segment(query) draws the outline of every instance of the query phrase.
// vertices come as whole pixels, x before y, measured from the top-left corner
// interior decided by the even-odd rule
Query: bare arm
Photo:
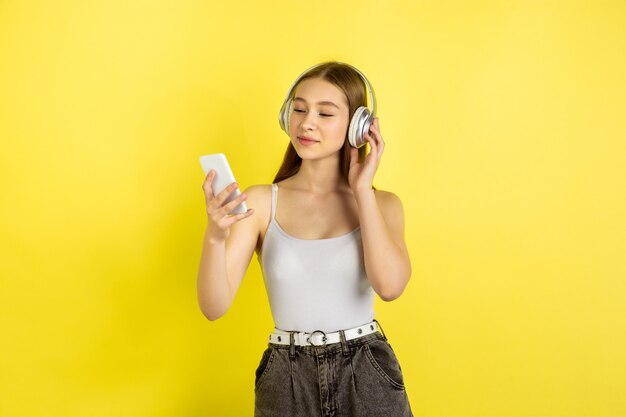
[[[199,306],[203,314],[210,320],[214,320],[220,317],[229,309],[234,297],[228,277],[226,262],[226,240],[214,240],[211,236],[208,227],[205,232],[201,258],[197,278],[197,289]]]
[[[203,314],[210,320],[215,320],[224,315],[231,305],[252,257],[258,236],[258,229],[254,221],[239,221],[252,215],[255,211],[250,209],[245,213],[232,216],[227,215],[236,206],[248,198],[247,190],[239,197],[226,205],[222,205],[227,197],[237,188],[233,183],[215,197],[211,190],[212,175],[209,173],[203,185],[207,205],[208,223],[205,231],[202,251],[197,278],[197,293],[199,306]]]
[[[376,195],[374,190],[370,189],[356,194],[362,235],[366,271],[372,287],[382,300],[389,301],[398,298],[404,290],[411,276],[411,265],[404,239],[404,218],[402,204],[399,198],[393,193],[379,191],[380,196]]]

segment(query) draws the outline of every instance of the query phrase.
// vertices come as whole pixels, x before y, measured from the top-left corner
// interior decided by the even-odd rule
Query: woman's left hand
[[[378,118],[374,118],[370,127],[370,131],[365,134],[365,139],[370,145],[371,149],[362,162],[358,162],[358,148],[351,148],[350,153],[349,184],[354,193],[366,190],[371,190],[375,173],[379,165],[385,144],[380,133]]]

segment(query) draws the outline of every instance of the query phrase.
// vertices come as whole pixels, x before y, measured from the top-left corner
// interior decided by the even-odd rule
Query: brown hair
[[[336,86],[343,91],[347,99],[349,107],[349,118],[351,119],[357,108],[361,106],[367,107],[367,92],[366,87],[360,75],[351,66],[335,61],[329,61],[321,64],[304,75],[292,89],[292,95],[295,94],[296,87],[305,79],[314,78],[320,78],[329,82]],[[294,175],[299,171],[302,161],[295,150],[291,142],[289,142],[281,165],[272,183],[276,183]],[[340,171],[347,183],[350,161],[350,151],[351,147],[347,138],[347,131],[344,140],[344,144],[340,152]],[[358,161],[362,163],[365,158],[367,145],[358,148]],[[372,186],[375,191],[376,187]]]

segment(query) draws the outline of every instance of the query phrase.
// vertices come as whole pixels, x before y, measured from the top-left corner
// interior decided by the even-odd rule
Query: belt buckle
[[[314,346],[325,346],[327,341],[326,333],[320,330],[316,330],[311,333],[310,334],[308,338],[307,336],[306,342]],[[311,340],[314,334],[319,333],[323,335],[322,338],[322,340],[323,344],[319,345],[314,344]]]

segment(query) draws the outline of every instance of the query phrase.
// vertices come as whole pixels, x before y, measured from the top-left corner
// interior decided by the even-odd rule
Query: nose
[[[301,127],[305,130],[312,130],[316,127],[315,123],[314,116],[313,112],[309,111],[305,113],[304,113],[302,118],[301,119]]]

